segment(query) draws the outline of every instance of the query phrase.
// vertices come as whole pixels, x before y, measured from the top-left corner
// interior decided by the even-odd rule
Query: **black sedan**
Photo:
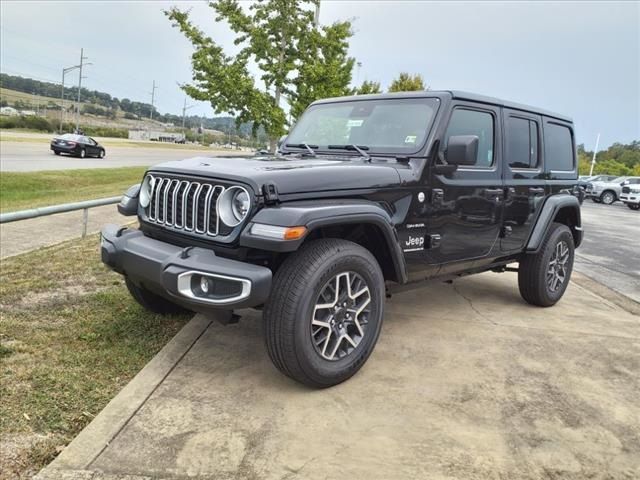
[[[106,153],[104,147],[102,146],[92,138],[83,135],[71,134],[65,134],[54,138],[51,142],[51,150],[57,155],[64,153],[84,158],[88,156],[103,158]]]

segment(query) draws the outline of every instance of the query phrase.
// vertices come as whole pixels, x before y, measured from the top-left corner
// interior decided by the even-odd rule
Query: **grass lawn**
[[[107,270],[100,262],[97,235],[82,240],[76,240],[1,261],[0,277],[0,399],[0,479],[29,477],[52,460],[57,454],[153,356],[188,320],[188,316],[162,317],[146,312],[130,298],[120,276]]]
[[[73,170],[32,172],[3,172],[0,176],[0,211],[6,212],[76,201],[100,198],[120,195],[130,186],[141,181],[145,167],[124,167],[122,168]]]

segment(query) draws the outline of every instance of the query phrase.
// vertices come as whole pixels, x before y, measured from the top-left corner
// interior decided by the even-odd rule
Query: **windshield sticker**
[[[349,119],[347,122],[347,127],[361,127],[364,121],[363,119]]]
[[[416,142],[417,138],[417,136],[415,135],[410,135],[406,136],[404,144],[405,143],[412,143],[412,144]]]

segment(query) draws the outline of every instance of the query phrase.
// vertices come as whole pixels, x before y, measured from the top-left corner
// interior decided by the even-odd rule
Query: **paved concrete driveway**
[[[581,209],[583,225],[585,232],[584,242],[577,251],[576,258],[576,270],[604,284],[610,288],[640,303],[640,212],[631,210],[623,204],[618,202],[612,205],[595,204],[590,200],[586,200]]]
[[[262,340],[260,314],[247,311],[239,324],[225,327],[198,316],[135,378],[39,478],[119,478],[118,474],[158,478],[273,479],[443,479],[640,478],[640,318],[573,283],[561,303],[549,310],[528,306],[518,296],[515,274],[487,274],[396,295],[387,303],[386,319],[378,346],[363,370],[349,381],[331,389],[315,391],[298,385],[279,374],[269,362]]]
[[[28,143],[0,142],[0,171],[5,172],[17,172],[51,170],[86,169],[93,168],[111,168],[129,166],[149,166],[167,161],[178,160],[200,156],[207,157],[225,155],[239,155],[243,152],[231,151],[210,150],[182,148],[163,148],[158,146],[142,147],[120,146],[115,141],[113,146],[106,144],[107,155],[104,159],[94,158],[88,158],[82,159],[65,155],[55,156],[49,149],[49,139],[40,144]]]

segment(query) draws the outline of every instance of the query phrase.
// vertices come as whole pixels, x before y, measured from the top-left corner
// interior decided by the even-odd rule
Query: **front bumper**
[[[268,297],[271,289],[272,273],[268,268],[234,260],[219,257],[211,250],[195,247],[182,248],[171,244],[147,237],[139,230],[123,228],[116,225],[107,225],[102,229],[101,252],[102,261],[110,268],[128,277],[135,283],[174,302],[182,305],[192,310],[205,313],[212,310],[245,308],[262,305]],[[203,291],[200,281],[204,276],[207,292]]]
[[[622,194],[620,195],[620,199],[623,203],[628,204],[640,204],[640,193],[634,193],[630,194]]]

